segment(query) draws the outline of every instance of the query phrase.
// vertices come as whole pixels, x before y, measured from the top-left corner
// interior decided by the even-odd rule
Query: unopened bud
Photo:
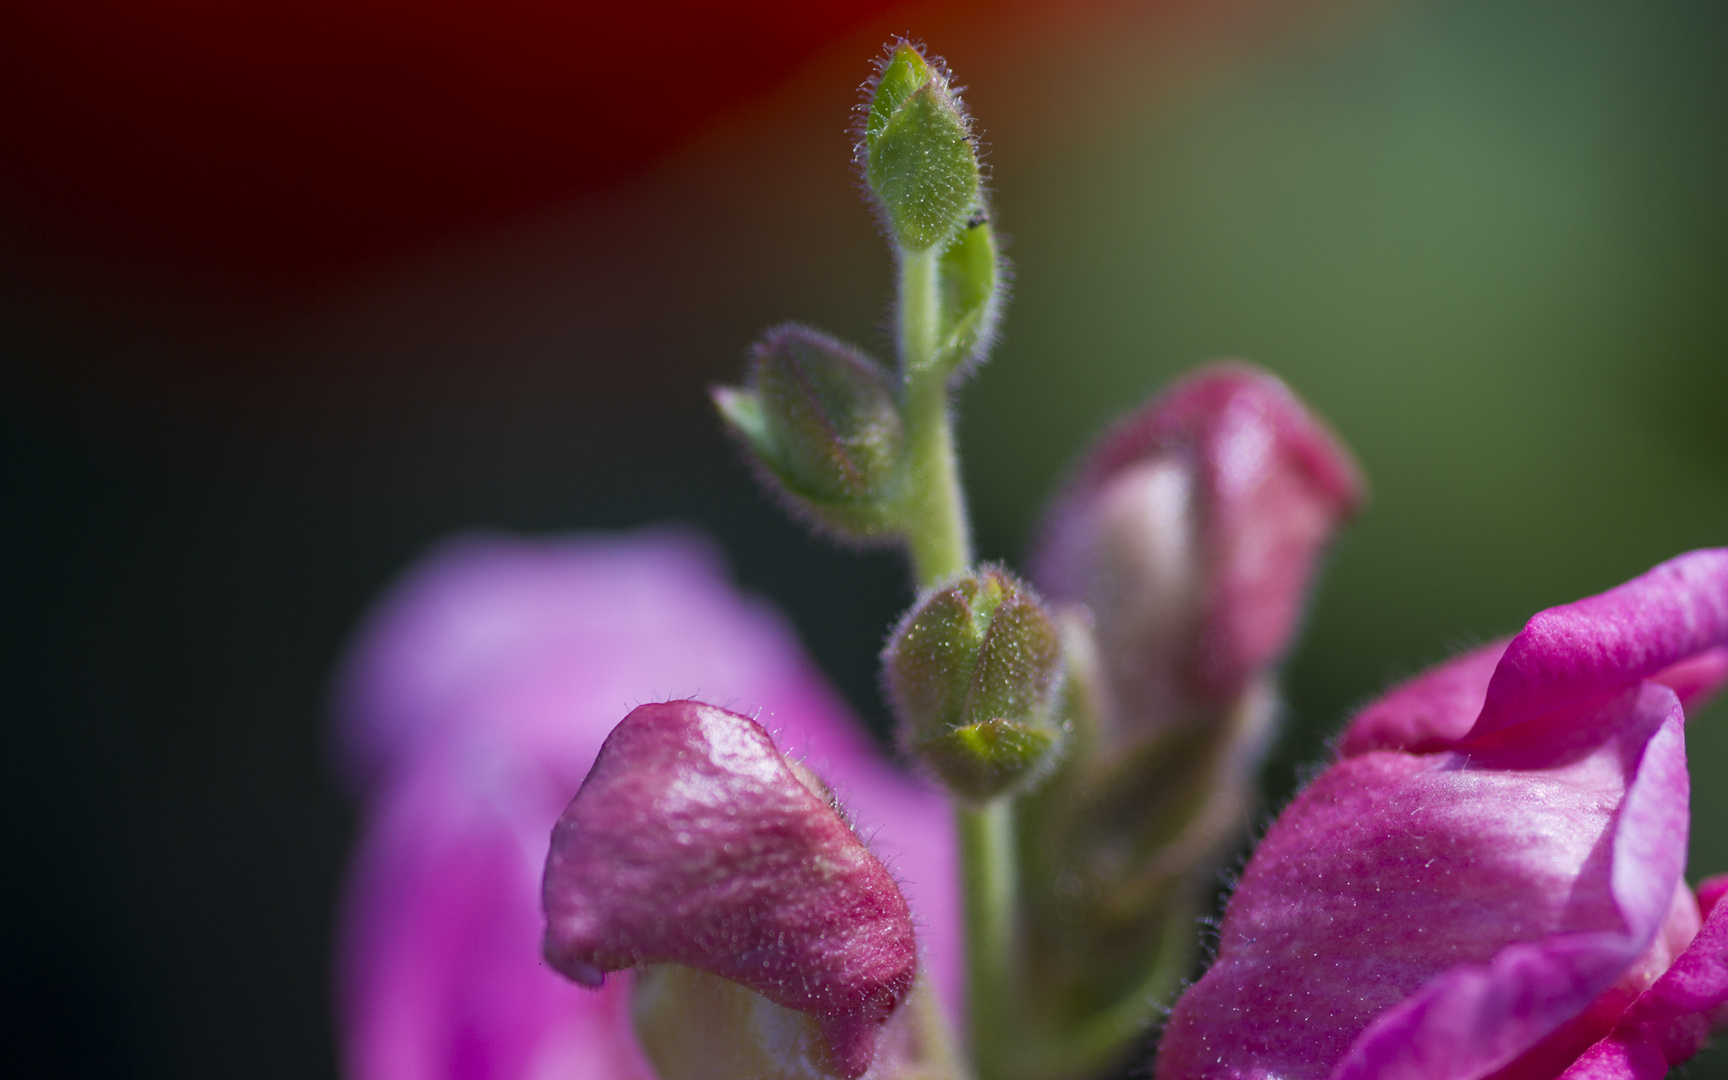
[[[983,801],[1029,781],[1055,760],[1061,733],[1054,714],[1062,677],[1062,651],[1058,629],[1038,597],[1000,567],[988,567],[930,591],[909,611],[891,637],[883,655],[886,690],[900,722],[901,738],[909,754],[932,770],[947,787],[966,798]]]
[[[931,364],[951,372],[963,370],[969,362],[986,351],[994,335],[1004,295],[1002,264],[992,227],[982,209],[967,221],[940,257],[937,268],[938,306],[938,345]]]
[[[895,393],[886,372],[864,354],[808,327],[789,324],[771,330],[751,352],[747,387],[715,389],[715,403],[724,418],[778,487],[821,524],[849,539],[866,540],[893,529],[892,494],[900,469],[904,432]]]
[[[1142,733],[1209,716],[1271,670],[1292,638],[1320,556],[1335,531],[1360,503],[1364,484],[1347,450],[1280,381],[1245,364],[1220,364],[1195,374],[1133,416],[1098,444],[1047,519],[1035,564],[1035,578],[1055,599],[1086,603],[1095,616],[1101,654],[1119,728]]]
[[[810,1021],[768,1023],[767,1033],[816,1030],[824,1067],[845,1080],[863,1077],[875,1058],[878,1035],[913,987],[916,950],[910,912],[889,871],[867,850],[819,787],[788,760],[756,722],[696,701],[640,705],[606,738],[592,770],[554,828],[543,883],[546,959],[557,971],[590,986],[608,971],[666,964],[698,969]],[[715,1008],[744,1008],[760,1016],[787,1018],[734,995]],[[657,1049],[670,1060],[690,1051],[673,1030],[670,1043]]]
[[[967,116],[939,64],[931,65],[914,45],[901,40],[891,50],[870,90],[859,151],[867,184],[874,195],[887,226],[900,247],[913,253],[942,249],[981,205],[981,174]]]

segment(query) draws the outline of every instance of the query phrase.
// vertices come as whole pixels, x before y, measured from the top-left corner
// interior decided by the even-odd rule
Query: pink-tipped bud
[[[1117,725],[1129,730],[1168,727],[1194,708],[1228,702],[1279,659],[1291,640],[1320,555],[1331,536],[1362,502],[1365,484],[1349,452],[1277,378],[1245,364],[1224,362],[1193,374],[1124,422],[1094,447],[1046,520],[1034,562],[1034,580],[1054,600],[1084,603],[1091,609]]]
[[[1223,850],[1244,828],[1253,805],[1254,776],[1273,730],[1272,668],[1289,645],[1323,547],[1362,499],[1363,482],[1347,450],[1276,378],[1241,363],[1202,368],[1128,418],[1091,450],[1044,522],[1032,575],[1051,602],[1066,605],[1077,728],[1068,762],[1020,814],[1031,869],[1032,961],[1043,980],[1034,1007],[1058,1027],[1074,1024],[1071,1001],[1096,1002],[1078,1023],[1111,1023],[1125,1035],[1101,1052],[1100,1063],[1129,1046],[1134,1023],[1152,1023],[1152,1002],[1172,988],[1192,945],[1192,921],[1215,886],[1214,869]]]
[[[651,964],[680,964],[735,982],[774,1004],[813,1017],[825,1041],[829,1069],[850,1080],[870,1069],[880,1028],[913,987],[916,952],[910,911],[890,874],[856,837],[812,776],[807,783],[755,721],[699,702],[682,701],[638,707],[613,730],[586,780],[554,829],[544,880],[547,960],[568,977],[591,984],[596,974]]]

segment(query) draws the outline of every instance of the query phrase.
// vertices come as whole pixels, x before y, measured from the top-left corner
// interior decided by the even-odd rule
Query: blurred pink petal
[[[1673,690],[1647,679],[1728,640],[1728,553],[1696,551],[1601,596],[1539,614],[1512,643],[1483,646],[1395,689],[1356,718],[1340,743],[1344,757],[1290,804],[1252,857],[1225,915],[1217,964],[1178,1002],[1160,1049],[1157,1072],[1167,1080],[1218,1077],[1541,1080],[1555,1076],[1611,1031],[1650,1012],[1679,1061],[1698,1048],[1667,1028],[1711,1008],[1715,975],[1728,960],[1716,931],[1698,934],[1699,909],[1681,881],[1689,822],[1681,705]],[[1624,1040],[1625,1076],[1645,1076],[1645,1049]],[[1678,1004],[1663,972],[1702,990]]]
[[[379,604],[359,635],[337,693],[338,740],[352,774],[365,789],[367,811],[347,890],[340,939],[340,1003],[348,1072],[357,1080],[504,1080],[571,1075],[634,1080],[643,1066],[618,1001],[620,979],[597,994],[570,985],[540,961],[540,875],[553,825],[586,776],[606,735],[631,707],[643,701],[696,696],[736,709],[764,708],[759,719],[828,783],[897,880],[916,917],[923,966],[951,1006],[959,1002],[959,919],[953,838],[943,798],[888,763],[806,657],[782,615],[731,587],[713,547],[691,533],[652,530],[623,536],[532,540],[476,535],[449,541],[408,572]],[[557,1062],[586,1062],[572,1073]]]
[[[1295,630],[1318,558],[1340,524],[1354,512],[1364,496],[1364,481],[1346,448],[1277,378],[1248,364],[1219,362],[1184,379],[1123,422],[1092,449],[1046,518],[1033,564],[1033,578],[1052,600],[1083,602],[1092,609],[1118,708],[1129,724],[1181,713],[1185,700],[1229,701],[1284,652]]]

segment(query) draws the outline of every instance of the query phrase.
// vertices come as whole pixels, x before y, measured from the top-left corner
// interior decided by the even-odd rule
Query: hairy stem
[[[931,368],[939,342],[939,299],[935,252],[900,252],[899,329],[910,474],[904,513],[906,534],[917,585],[921,589],[968,568],[972,561],[971,542],[949,414],[946,373]]]
[[[966,940],[967,1022],[972,1058],[979,1080],[998,1080],[1009,1075],[1015,1048],[1019,980],[1017,868],[1013,806],[1008,798],[999,798],[981,807],[957,806],[956,813],[961,850]]]
[[[936,252],[900,251],[899,330],[909,467],[903,520],[914,576],[921,590],[970,567],[973,556],[949,412],[947,372],[934,366],[940,333],[940,302]],[[1020,969],[1017,854],[1011,802],[1004,797],[982,807],[956,806],[965,907],[968,1041],[979,1080],[998,1080],[1005,1076],[1013,1039]]]

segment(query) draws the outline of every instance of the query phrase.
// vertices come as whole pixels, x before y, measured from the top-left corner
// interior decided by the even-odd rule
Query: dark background
[[[84,6],[13,32],[0,200],[0,961],[0,1074],[35,1077],[333,1076],[328,941],[354,810],[329,769],[323,713],[331,670],[368,600],[438,536],[479,525],[538,532],[694,520],[721,538],[741,582],[776,599],[863,715],[880,724],[873,653],[908,594],[896,558],[838,553],[804,536],[757,496],[710,419],[701,389],[736,372],[744,345],[768,323],[798,317],[881,350],[890,269],[848,173],[846,115],[866,59],[890,30],[913,29],[951,59],[983,124],[1017,281],[1001,350],[964,396],[961,438],[984,555],[1016,559],[1040,503],[1091,431],[1196,361],[1244,355],[1277,370],[1354,445],[1375,488],[1374,504],[1340,546],[1288,675],[1291,723],[1265,778],[1274,806],[1353,705],[1462,644],[1515,629],[1534,610],[1606,588],[1685,548],[1728,542],[1728,10],[1713,2],[1432,1],[1287,10],[1102,4],[1060,17],[1028,4],[986,21],[961,5],[837,5],[830,21],[788,28],[789,8],[748,4],[727,32],[675,20],[609,60],[578,35],[578,74],[529,78],[507,45],[548,31],[514,22],[491,38],[436,4],[452,39],[492,42],[466,67],[431,45],[233,60],[220,81],[185,64],[210,42],[138,5]],[[1694,876],[1728,869],[1728,708],[1693,720]],[[633,121],[567,126],[560,117],[594,99]],[[1692,1076],[1728,1075],[1721,1050],[1691,1065]],[[464,112],[415,113],[426,99],[461,101]],[[275,91],[298,77],[323,95]],[[672,42],[659,65],[641,42]]]

